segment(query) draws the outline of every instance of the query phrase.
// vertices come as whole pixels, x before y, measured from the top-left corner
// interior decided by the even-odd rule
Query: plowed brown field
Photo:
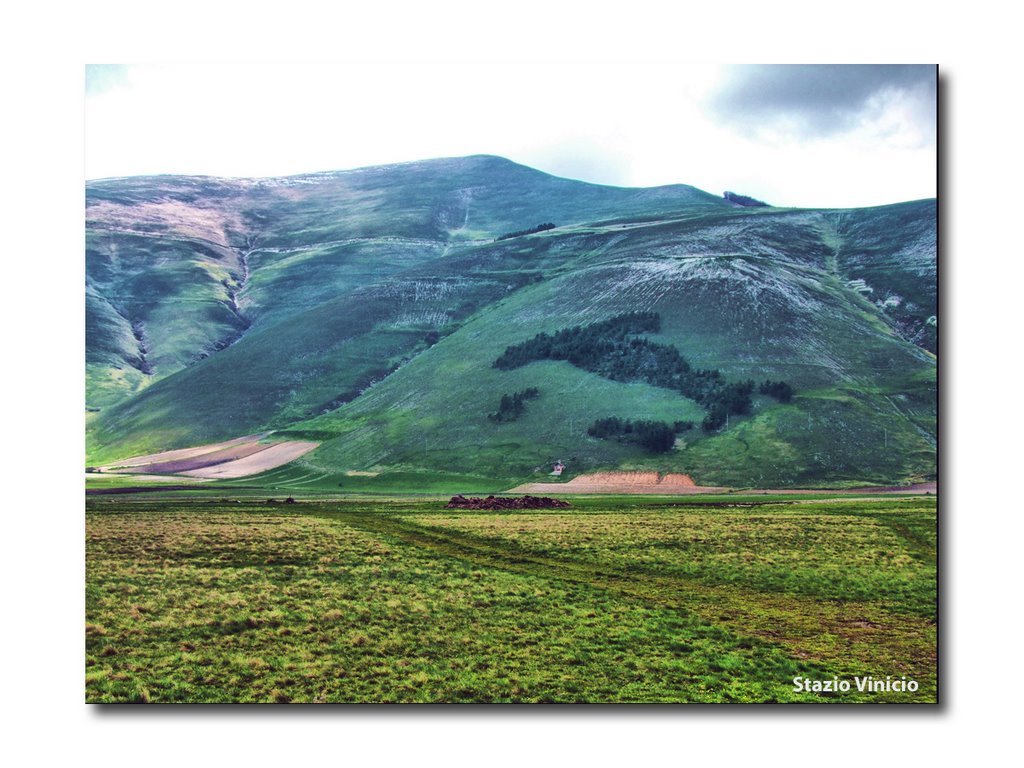
[[[615,494],[685,495],[721,493],[731,490],[726,487],[698,486],[688,474],[663,474],[652,471],[618,472],[601,472],[578,476],[565,483],[526,483],[510,489],[506,493],[552,494]],[[847,495],[937,494],[937,481],[903,486],[870,486],[839,490],[827,490],[828,493]],[[737,492],[747,495],[806,494],[819,494],[826,491],[822,489],[738,489]]]
[[[268,445],[265,449],[237,460],[182,472],[181,475],[198,478],[219,478],[226,479],[242,477],[260,473],[288,463],[311,451],[318,446],[317,442],[289,441]]]
[[[205,453],[188,458],[183,458],[171,461],[165,461],[135,466],[134,470],[154,474],[178,474],[235,461],[271,448],[273,444],[253,442],[244,443]],[[124,472],[120,469],[116,472]]]
[[[510,491],[516,493],[584,493],[607,494],[688,494],[721,492],[727,489],[721,487],[697,486],[690,476],[683,474],[663,474],[653,471],[636,471],[634,472],[602,472],[579,476],[566,483],[531,483],[518,486]]]
[[[133,475],[146,474],[164,478],[186,476],[205,479],[245,477],[272,469],[292,461],[317,447],[318,443],[301,441],[259,442],[267,433],[246,436],[223,442],[129,458],[101,468],[104,474]]]
[[[120,472],[125,469],[131,468],[137,471],[142,471],[138,468],[148,465],[183,460],[208,454],[235,446],[250,443],[256,443],[267,433],[244,436],[223,442],[161,452],[153,454],[132,457],[118,461],[100,468],[105,472]]]

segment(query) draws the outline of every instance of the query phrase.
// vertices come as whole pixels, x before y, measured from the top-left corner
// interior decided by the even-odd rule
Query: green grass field
[[[185,496],[90,497],[87,501],[86,700],[94,702],[930,702],[936,701],[936,507],[934,498],[800,499],[731,496],[695,499],[632,497],[573,498],[570,510],[497,513],[445,510],[442,498],[312,499],[289,505],[256,498],[215,499],[213,491]],[[793,677],[827,680],[868,676],[918,681],[918,692],[795,693]]]

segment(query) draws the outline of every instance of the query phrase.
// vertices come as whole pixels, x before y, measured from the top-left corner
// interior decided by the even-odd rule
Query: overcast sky
[[[717,194],[728,189],[779,205],[846,207],[872,205],[936,196],[936,74],[932,65],[817,65],[728,66],[644,61],[364,61],[289,64],[93,65],[86,68],[86,178],[166,173],[236,176],[273,176],[477,153],[496,154],[554,174],[598,183],[631,186],[688,183]]]

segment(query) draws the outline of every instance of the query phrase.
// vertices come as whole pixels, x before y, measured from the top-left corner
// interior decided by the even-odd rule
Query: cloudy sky
[[[688,183],[717,194],[728,189],[781,205],[851,207],[930,197],[936,195],[936,72],[931,65],[812,65],[731,66],[649,61],[415,61],[394,59],[281,64],[255,63],[176,65],[93,65],[86,67],[85,148],[87,178],[159,173],[272,176],[476,153],[498,154],[554,174],[598,183],[631,186]]]

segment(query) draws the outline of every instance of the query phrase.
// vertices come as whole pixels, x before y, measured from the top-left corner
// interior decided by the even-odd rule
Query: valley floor
[[[575,497],[572,509],[505,513],[446,510],[442,498],[340,499],[289,504],[256,499],[206,499],[127,495],[87,498],[86,700],[96,702],[935,702],[936,698],[936,503],[934,497],[800,499],[731,497],[727,500]],[[858,692],[854,678],[916,680],[919,691]],[[850,680],[851,692],[795,691],[796,678]]]

